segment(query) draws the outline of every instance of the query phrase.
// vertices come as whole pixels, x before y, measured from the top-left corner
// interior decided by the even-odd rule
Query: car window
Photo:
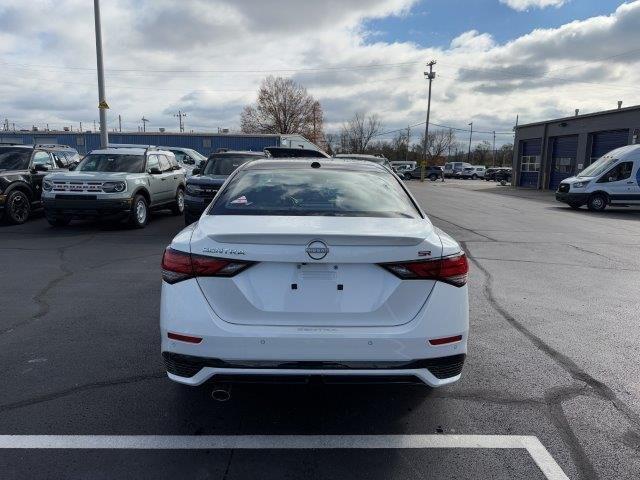
[[[398,181],[389,172],[354,171],[300,168],[283,170],[245,170],[238,173],[221,193],[209,213],[213,215],[262,215],[317,216],[416,218],[422,217],[407,194]]]
[[[85,157],[77,168],[78,171],[113,172],[142,173],[144,165],[144,155],[108,154],[90,154]]]
[[[0,170],[24,170],[28,169],[32,151],[31,149],[10,147],[0,147]]]
[[[633,162],[621,162],[601,177],[598,181],[598,183],[606,183],[618,181],[623,180],[630,178],[632,172],[633,166]]]
[[[159,167],[162,172],[166,172],[172,170],[172,168],[168,159],[165,155],[158,155],[159,163]]]
[[[261,156],[253,155],[220,155],[218,156],[213,156],[207,163],[203,172],[204,175],[229,175],[241,165],[249,161],[261,158]]]
[[[52,154],[56,163],[57,167],[61,168],[65,168],[67,167],[69,162],[68,161],[67,157],[65,156],[63,152],[53,152]]]
[[[150,169],[155,168],[160,169],[159,160],[157,155],[150,155],[148,156],[147,165],[147,171],[152,170]]]
[[[179,169],[180,167],[180,166],[174,157],[175,156],[167,156],[170,166],[172,170]]]
[[[171,150],[174,155],[177,162],[182,163],[183,163],[184,159],[185,159],[186,155],[184,152],[175,150]]]
[[[40,151],[36,151],[33,158],[33,165],[43,165],[49,168],[54,168],[53,162],[48,152]]]

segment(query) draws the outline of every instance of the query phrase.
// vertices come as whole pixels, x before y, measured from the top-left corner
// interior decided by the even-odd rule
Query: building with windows
[[[520,125],[516,127],[515,132],[512,182],[514,186],[554,191],[562,180],[579,172],[605,153],[621,146],[636,143],[640,134],[640,105],[581,115],[577,111],[575,116],[546,121]]]
[[[197,133],[139,132],[132,133],[118,132],[109,132],[109,142],[113,144],[128,144],[191,148],[206,156],[221,149],[237,150],[260,151],[267,147],[274,147],[305,148],[318,150],[317,146],[301,135],[291,134],[247,134],[225,133]],[[0,143],[37,144],[50,144],[67,145],[74,148],[81,154],[86,154],[92,150],[100,148],[100,134],[95,132],[39,131],[0,131]]]

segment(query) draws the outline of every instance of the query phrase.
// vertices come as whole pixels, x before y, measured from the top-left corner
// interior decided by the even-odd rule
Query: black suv
[[[61,145],[26,145],[0,144],[0,217],[12,224],[22,224],[27,220],[32,210],[41,208],[42,183],[44,176],[52,172],[63,171],[75,168],[80,159],[77,151],[73,148]]]
[[[203,167],[194,169],[192,177],[187,177],[185,199],[185,224],[189,225],[198,220],[200,216],[213,199],[230,174],[241,165],[251,160],[268,158],[262,152],[242,151],[225,151],[210,155]]]

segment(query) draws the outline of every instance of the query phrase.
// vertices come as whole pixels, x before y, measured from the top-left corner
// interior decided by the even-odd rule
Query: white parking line
[[[484,435],[251,435],[207,436],[140,435],[0,435],[0,449],[161,449],[166,450],[237,449],[426,449],[434,448],[465,449],[526,449],[548,480],[562,480],[569,479],[541,442],[534,436]]]

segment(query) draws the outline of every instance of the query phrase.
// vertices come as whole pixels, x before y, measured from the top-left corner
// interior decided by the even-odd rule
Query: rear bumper
[[[61,214],[65,215],[84,216],[125,215],[130,213],[132,198],[120,199],[97,199],[95,200],[43,198],[43,204],[46,212],[55,215]]]
[[[303,361],[299,362],[277,361],[229,361],[213,358],[196,357],[168,352],[163,352],[163,357],[169,378],[175,381],[190,385],[199,385],[216,375],[247,376],[274,376],[281,377],[292,376],[363,377],[394,378],[401,377],[414,378],[429,385],[438,386],[453,382],[460,378],[466,354],[461,354],[445,357],[417,360],[408,362],[398,361],[389,362],[359,361],[344,361],[319,362]]]
[[[458,288],[440,283],[436,284],[429,300],[414,319],[405,324],[393,326],[324,327],[239,325],[226,322],[218,317],[202,295],[194,279],[170,285],[163,282],[162,289],[160,325],[163,357],[172,361],[166,365],[171,380],[190,385],[199,385],[217,375],[274,376],[330,376],[413,377],[435,388],[459,380],[463,357],[467,350],[468,324],[468,300],[467,287]],[[169,339],[169,332],[202,338],[201,343],[195,344]],[[458,335],[462,337],[460,341],[443,345],[431,345],[428,340]],[[443,361],[443,371],[449,371],[444,375],[440,374],[437,365]],[[456,363],[458,369],[447,370],[450,363]]]
[[[580,193],[562,192],[556,191],[555,196],[556,200],[564,203],[571,204],[586,204],[588,200],[589,194],[587,193]]]

